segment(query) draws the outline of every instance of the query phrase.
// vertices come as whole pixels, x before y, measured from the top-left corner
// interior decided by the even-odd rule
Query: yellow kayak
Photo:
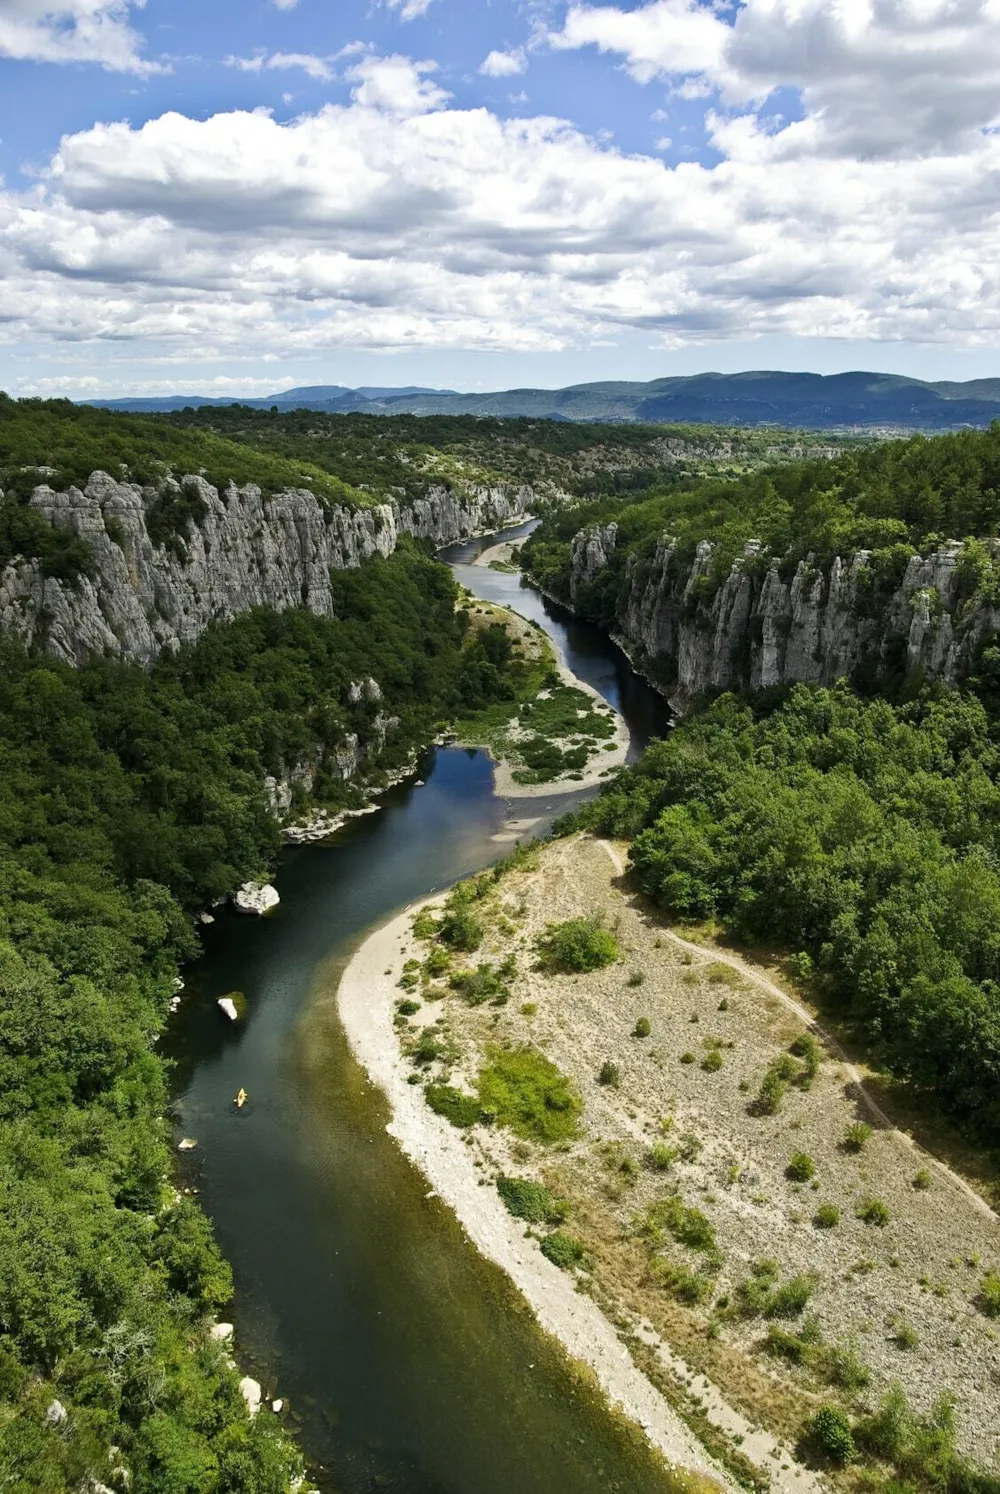
[[[248,1099],[248,1095],[245,1089],[241,1087],[234,1101],[237,1108],[240,1109],[244,1106]]]

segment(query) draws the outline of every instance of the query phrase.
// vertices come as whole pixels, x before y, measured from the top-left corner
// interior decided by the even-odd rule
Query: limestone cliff
[[[959,542],[945,543],[925,558],[913,555],[901,573],[889,574],[864,550],[820,566],[812,555],[791,566],[751,542],[720,583],[713,573],[713,544],[699,543],[693,562],[681,562],[675,542],[665,534],[650,557],[627,556],[618,593],[616,633],[623,646],[669,687],[679,707],[702,690],[755,689],[795,682],[827,684],[839,678],[955,682],[968,672],[980,643],[1000,630],[1000,612],[987,602],[967,595]],[[570,595],[576,605],[585,599],[587,589],[616,556],[617,528],[612,524],[583,530],[572,541]]]
[[[214,619],[226,620],[258,605],[280,610],[301,605],[322,616],[332,615],[331,572],[358,566],[371,556],[391,554],[401,533],[442,544],[517,521],[530,507],[535,494],[527,487],[472,488],[460,493],[439,486],[405,507],[390,501],[362,509],[320,503],[310,491],[298,490],[267,497],[255,485],[218,491],[198,476],[168,483],[167,492],[184,493],[203,515],[174,546],[153,543],[148,521],[158,494],[95,471],[84,490],[37,487],[29,502],[54,525],[70,529],[91,546],[96,573],[73,584],[44,576],[35,560],[17,559],[0,571],[0,628],[71,663],[99,653],[149,664],[160,652],[194,640]]]

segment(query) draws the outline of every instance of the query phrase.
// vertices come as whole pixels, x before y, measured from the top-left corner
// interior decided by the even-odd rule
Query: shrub
[[[427,941],[435,937],[438,931],[438,924],[431,908],[427,907],[415,914],[412,921],[412,930],[415,938],[421,941]]]
[[[919,1345],[919,1335],[914,1327],[905,1320],[900,1320],[896,1325],[892,1340],[900,1350],[911,1351]]]
[[[469,953],[479,948],[485,935],[482,923],[466,908],[458,907],[447,911],[441,921],[439,928],[439,938],[446,944],[455,949]]]
[[[834,1203],[824,1202],[817,1209],[813,1217],[813,1224],[819,1229],[831,1229],[838,1225],[841,1217],[839,1208]]]
[[[723,1056],[719,1049],[713,1048],[705,1056],[700,1066],[705,1071],[711,1073],[718,1072],[723,1066]]]
[[[643,1223],[643,1231],[655,1240],[662,1241],[667,1233],[678,1242],[696,1250],[714,1253],[717,1249],[715,1232],[710,1220],[698,1209],[684,1205],[679,1195],[673,1194],[649,1207]]]
[[[555,1065],[535,1048],[524,1046],[510,1050],[497,1051],[479,1076],[478,1089],[482,1109],[499,1123],[523,1138],[551,1142],[572,1139],[576,1134],[582,1102],[574,1087]]]
[[[627,983],[629,987],[635,988],[640,986],[644,983],[645,975],[643,971],[632,971],[629,976]]]
[[[470,1006],[477,1006],[489,1001],[495,1005],[504,1005],[509,999],[509,990],[498,969],[486,963],[480,963],[476,969],[457,972],[450,977],[449,986],[461,995]]]
[[[678,1157],[678,1149],[662,1143],[654,1143],[648,1154],[649,1165],[655,1170],[666,1171]]]
[[[856,1217],[871,1225],[880,1228],[886,1227],[890,1221],[891,1216],[887,1205],[881,1200],[872,1196],[868,1196],[859,1201],[855,1210]]]
[[[791,1157],[785,1171],[786,1175],[790,1180],[801,1183],[809,1182],[816,1174],[816,1165],[813,1159],[807,1154],[803,1152],[797,1152]]]
[[[558,924],[550,924],[536,944],[542,968],[554,973],[585,973],[607,966],[618,958],[619,952],[616,940],[597,917],[580,917]]]
[[[694,1064],[697,1060],[697,1055],[689,1050],[680,1055],[680,1063],[687,1065]]]
[[[430,1084],[425,1087],[424,1094],[426,1101],[432,1110],[446,1119],[453,1125],[460,1128],[467,1128],[479,1122],[482,1117],[480,1103],[473,1097],[467,1095],[453,1086],[441,1084]]]
[[[834,1385],[849,1392],[856,1392],[865,1388],[870,1382],[871,1377],[867,1368],[860,1359],[851,1344],[838,1344],[830,1346],[824,1350],[822,1358],[822,1369],[829,1382]]]
[[[857,1449],[849,1418],[843,1411],[833,1406],[823,1406],[807,1421],[805,1429],[805,1440],[817,1454],[838,1466],[844,1466],[855,1458]]]
[[[688,1163],[696,1161],[702,1150],[702,1143],[698,1137],[692,1133],[683,1133],[679,1139],[679,1153],[682,1160]]]
[[[650,1263],[650,1275],[655,1284],[663,1288],[672,1296],[678,1300],[692,1304],[703,1303],[712,1292],[712,1283],[709,1278],[680,1264],[672,1262],[662,1257],[654,1257]]]
[[[562,1269],[567,1269],[580,1263],[585,1255],[585,1249],[581,1241],[561,1230],[548,1235],[542,1242],[541,1250],[548,1260]]]
[[[439,945],[431,949],[423,964],[423,972],[430,978],[436,978],[442,976],[448,971],[451,962],[448,950]]]
[[[930,1173],[927,1169],[921,1168],[915,1175],[912,1181],[913,1188],[919,1191],[926,1191],[932,1186],[932,1178]]]
[[[756,1098],[749,1107],[751,1113],[758,1116],[765,1116],[778,1113],[787,1090],[787,1080],[783,1078],[780,1071],[776,1065],[772,1065],[765,1074]]]
[[[990,1317],[1000,1317],[1000,1273],[993,1271],[989,1271],[982,1278],[976,1304],[984,1314]]]
[[[862,1152],[873,1135],[873,1128],[865,1122],[854,1122],[846,1128],[841,1144],[843,1150],[856,1154]]]
[[[651,1033],[651,1024],[649,1018],[645,1017],[639,1017],[636,1022],[633,1031],[633,1035],[637,1038],[641,1039],[648,1038]]]
[[[737,1287],[736,1294],[741,1314],[747,1317],[764,1316],[770,1318],[788,1318],[797,1316],[803,1312],[815,1288],[815,1278],[807,1275],[795,1276],[778,1286],[780,1267],[776,1261],[766,1259],[754,1263],[751,1268],[751,1276]]]
[[[512,1216],[533,1223],[542,1223],[556,1214],[554,1202],[550,1193],[541,1183],[525,1178],[501,1176],[497,1180],[497,1188],[503,1202]]]
[[[609,1060],[604,1060],[598,1075],[598,1084],[614,1088],[620,1087],[621,1075],[619,1067]]]
[[[411,999],[406,999],[398,1001],[395,1008],[399,1014],[404,1017],[409,1017],[415,1014],[420,1010],[421,1004],[419,1001]]]
[[[804,1310],[815,1288],[816,1283],[813,1277],[806,1275],[797,1275],[774,1289],[765,1309],[765,1316],[772,1317],[790,1318],[800,1315]]]
[[[790,1046],[790,1053],[802,1060],[802,1068],[795,1077],[796,1084],[803,1089],[809,1089],[819,1069],[822,1055],[822,1050],[818,1041],[811,1033],[806,1032],[799,1035]]]

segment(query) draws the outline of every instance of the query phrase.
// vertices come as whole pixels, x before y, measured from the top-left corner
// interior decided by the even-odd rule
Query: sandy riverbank
[[[495,563],[506,565],[514,565],[514,552],[523,544],[523,540],[507,541],[490,547],[482,552],[472,563],[476,566],[489,567]]]
[[[721,1487],[732,1488],[731,1480],[712,1460],[666,1401],[634,1365],[612,1326],[591,1298],[576,1291],[573,1277],[549,1263],[506,1210],[494,1188],[482,1186],[480,1148],[466,1144],[462,1133],[431,1111],[424,1100],[422,1087],[408,1083],[411,1070],[404,1062],[392,1023],[398,992],[394,979],[401,960],[410,954],[410,922],[416,905],[375,931],[357,951],[343,975],[338,992],[339,1011],[353,1054],[391,1101],[392,1119],[387,1129],[408,1157],[420,1168],[433,1191],[452,1208],[475,1248],[503,1269],[522,1293],[543,1329],[557,1338],[571,1356],[591,1366],[609,1400],[643,1428],[652,1444],[670,1463],[713,1478]]]

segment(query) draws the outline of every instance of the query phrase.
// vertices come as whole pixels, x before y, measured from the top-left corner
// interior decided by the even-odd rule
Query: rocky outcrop
[[[280,899],[278,892],[270,883],[246,882],[233,894],[233,904],[238,912],[249,915],[264,916],[279,905]]]
[[[828,684],[840,678],[955,682],[968,673],[979,645],[1000,630],[1000,612],[984,600],[966,597],[959,569],[960,542],[945,543],[926,557],[914,556],[894,575],[864,550],[819,566],[812,555],[791,566],[751,542],[720,583],[713,573],[713,545],[703,540],[692,559],[681,563],[675,541],[663,535],[652,558],[627,557],[615,624],[620,643],[661,682],[667,682],[679,707],[701,691],[754,690],[796,682]],[[572,544],[571,596],[575,602],[610,562],[617,541],[613,524],[580,532]]]
[[[0,572],[0,628],[71,663],[100,653],[149,664],[163,651],[194,640],[214,620],[227,620],[258,605],[280,611],[301,605],[324,617],[334,614],[331,574],[391,553],[402,533],[441,544],[501,527],[528,512],[535,494],[527,487],[472,488],[460,493],[440,487],[404,506],[392,501],[361,508],[322,504],[310,491],[298,490],[267,497],[255,485],[219,491],[198,476],[169,481],[159,492],[114,480],[107,473],[94,472],[85,488],[58,492],[40,485],[29,502],[55,526],[70,530],[88,543],[94,559],[94,578],[83,576],[74,584],[44,575],[36,560],[15,560]],[[170,544],[156,544],[150,532],[150,513],[165,495],[182,494],[203,516]]]

